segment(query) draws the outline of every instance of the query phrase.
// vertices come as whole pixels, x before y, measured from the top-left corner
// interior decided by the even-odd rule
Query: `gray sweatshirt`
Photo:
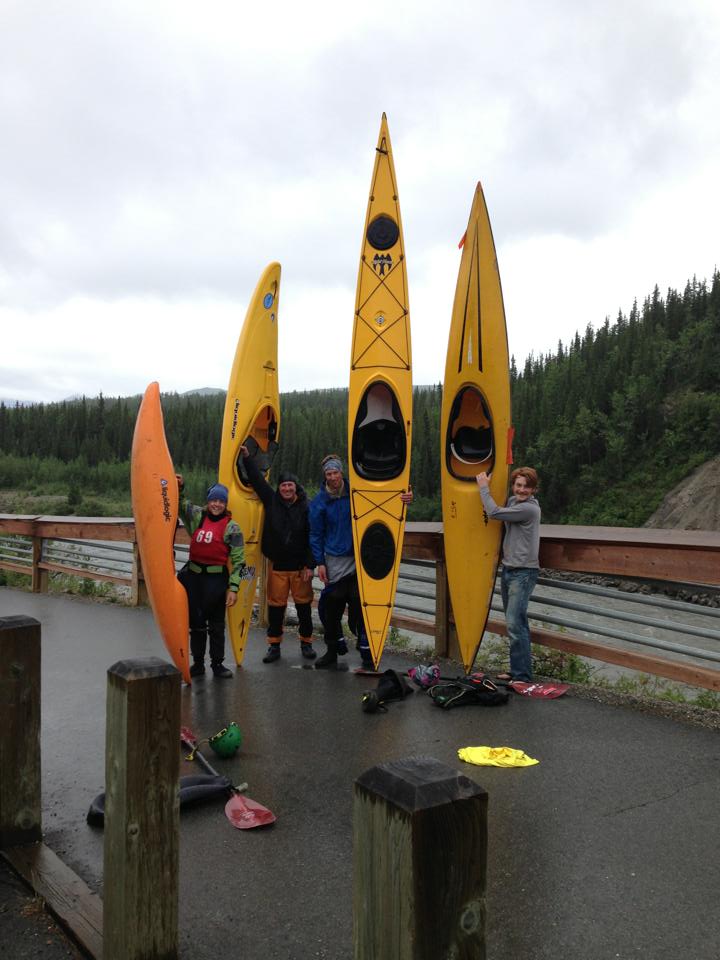
[[[541,510],[538,502],[533,495],[523,502],[519,501],[515,496],[510,496],[505,507],[498,507],[487,488],[479,487],[485,511],[490,518],[505,522],[505,535],[503,543],[503,566],[510,568],[539,568],[539,533]]]

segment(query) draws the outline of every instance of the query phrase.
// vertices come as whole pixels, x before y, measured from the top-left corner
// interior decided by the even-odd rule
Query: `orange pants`
[[[280,643],[282,639],[284,617],[289,594],[292,593],[298,617],[298,633],[301,641],[311,642],[313,632],[311,610],[313,592],[311,579],[303,580],[301,571],[276,571],[270,566],[267,585],[268,623],[267,635],[270,643]]]
[[[291,594],[295,603],[311,603],[313,599],[312,579],[302,580],[302,571],[276,571],[270,565],[267,589],[267,601],[269,606],[286,606],[289,595]]]

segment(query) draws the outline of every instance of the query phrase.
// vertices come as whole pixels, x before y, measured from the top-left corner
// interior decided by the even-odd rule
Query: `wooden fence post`
[[[366,771],[355,781],[353,823],[354,890],[353,894],[354,960],[434,960],[451,957],[456,960],[484,960],[486,953],[487,792],[477,784],[431,757],[418,757],[389,762]]]
[[[446,657],[448,652],[449,617],[450,603],[449,590],[446,564],[444,559],[438,559],[435,563],[435,656]]]
[[[436,560],[435,569],[435,587],[436,591],[435,606],[435,655],[456,660],[463,660],[458,641],[457,632],[452,616],[452,607],[447,574],[446,562],[444,558]]]
[[[131,588],[131,596],[130,601],[132,606],[136,606],[148,603],[147,591],[143,577],[141,559],[137,542],[132,542],[132,549]]]
[[[33,843],[42,838],[40,737],[41,693],[41,628],[38,620],[25,616],[0,617],[0,848]]]
[[[267,590],[269,575],[269,566],[267,558],[262,555],[259,577],[259,593],[258,616],[258,626],[265,627],[268,625],[268,613]]]
[[[108,669],[106,747],[106,784],[104,861],[104,960],[138,960],[145,957],[176,958],[178,951],[179,802],[178,797],[180,706],[181,675],[175,667],[157,658],[120,661]]]
[[[36,593],[48,593],[48,571],[40,569],[39,564],[42,560],[44,538],[33,535],[32,542],[31,592]]]
[[[139,600],[139,575],[140,561],[138,545],[135,541],[132,545],[132,561],[131,572],[130,595],[130,602],[132,606],[138,606]]]

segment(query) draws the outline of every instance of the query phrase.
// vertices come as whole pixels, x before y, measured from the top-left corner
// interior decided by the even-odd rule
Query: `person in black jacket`
[[[288,596],[292,594],[298,617],[298,631],[302,656],[312,661],[317,656],[312,644],[313,632],[311,609],[313,595],[312,582],[314,563],[309,543],[308,501],[304,490],[294,474],[287,472],[279,474],[277,492],[269,485],[245,445],[240,450],[248,480],[265,507],[265,515],[261,545],[262,551],[270,562],[267,589],[268,615],[268,650],[262,662],[271,663],[281,658],[280,646],[283,636],[283,625]]]

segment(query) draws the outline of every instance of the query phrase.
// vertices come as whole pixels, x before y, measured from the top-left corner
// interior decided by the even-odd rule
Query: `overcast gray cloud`
[[[61,5],[3,0],[3,30],[0,36],[0,202],[4,211],[0,225],[0,398],[51,400],[78,393],[136,394],[153,378],[166,390],[225,384],[247,301],[264,266],[275,258],[283,264],[280,316],[282,389],[346,384],[357,262],[380,114],[389,114],[407,248],[416,383],[440,380],[462,236],[476,180],[483,181],[498,248],[513,353],[544,352],[659,286],[682,286],[689,275],[709,276],[717,263],[718,192],[715,185],[720,139],[716,108],[720,14],[712,2],[554,2],[396,3],[386,8],[277,2],[264,8],[216,0],[207,3],[67,0]],[[180,343],[193,336],[212,347],[195,364]]]

